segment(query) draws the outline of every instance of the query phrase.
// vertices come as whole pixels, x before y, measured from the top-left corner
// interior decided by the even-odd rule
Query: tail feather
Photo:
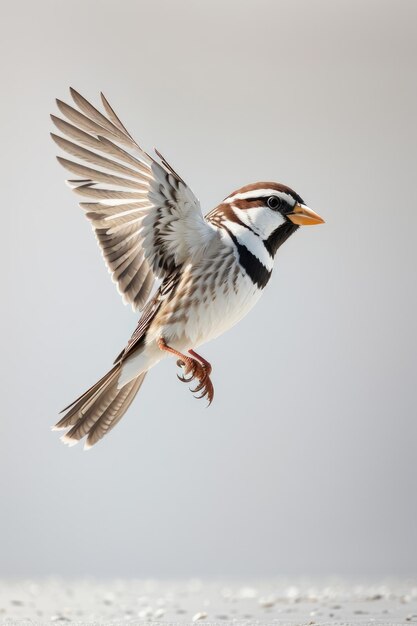
[[[113,428],[114,428],[123,416],[130,405],[141,386],[147,372],[144,372],[135,379],[116,391],[118,392],[115,398],[105,411],[90,429],[85,445],[85,450],[91,447],[96,443]]]
[[[104,412],[113,401],[117,395],[117,387],[114,372],[102,387],[102,388],[96,391],[95,398],[87,399],[78,412],[79,417],[74,426],[63,436],[63,440],[67,442],[71,440],[79,440],[85,436]]]
[[[121,367],[120,363],[115,366],[101,379],[65,409],[67,413],[53,428],[57,430],[71,426],[73,427],[62,437],[62,441],[70,445],[74,445],[87,434],[85,448],[91,447],[116,425],[128,408],[143,382],[146,371],[122,387],[118,389],[118,380]]]
[[[93,399],[96,394],[102,389],[104,385],[108,384],[110,377],[119,371],[120,365],[116,365],[97,382],[69,405],[62,410],[61,413],[67,412],[64,416],[53,428],[53,430],[61,430],[77,423],[77,422],[88,407],[88,402]]]

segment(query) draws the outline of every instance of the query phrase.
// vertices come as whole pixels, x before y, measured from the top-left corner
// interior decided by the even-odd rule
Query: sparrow
[[[53,428],[67,430],[61,440],[72,446],[86,436],[85,448],[91,447],[112,429],[123,416],[143,383],[146,373],[165,357],[173,355],[182,371],[180,381],[197,383],[191,392],[211,403],[214,395],[211,364],[194,350],[228,330],[246,315],[259,299],[271,276],[275,257],[281,245],[302,225],[321,224],[324,220],[306,205],[302,198],[288,186],[274,182],[257,182],[237,189],[203,217],[199,201],[184,181],[157,149],[152,157],[134,140],[102,93],[102,113],[71,87],[72,105],[56,100],[61,116],[50,115],[60,134],[50,133],[56,144],[72,158],[57,157],[59,163],[76,177],[66,182],[83,200],[80,204],[92,226],[107,267],[124,301],[141,313],[137,326],[126,346],[117,357],[112,368],[96,383],[62,411],[64,415]]]

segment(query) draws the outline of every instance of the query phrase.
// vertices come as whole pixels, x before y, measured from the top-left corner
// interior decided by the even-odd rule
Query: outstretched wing
[[[75,108],[57,99],[57,105],[66,120],[52,115],[52,120],[64,137],[51,133],[52,137],[59,147],[78,161],[57,157],[59,162],[79,179],[66,181],[75,191],[87,200],[80,203],[93,226],[107,266],[125,302],[131,303],[134,310],[143,308],[150,294],[155,278],[163,278],[183,264],[203,255],[214,234],[214,230],[203,218],[198,200],[180,177],[156,150],[160,162],[156,161],[136,143],[117,116],[105,97],[101,94],[105,114],[101,113],[71,87]]]

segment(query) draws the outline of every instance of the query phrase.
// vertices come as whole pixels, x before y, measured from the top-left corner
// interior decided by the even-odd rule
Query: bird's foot
[[[203,357],[191,349],[189,352],[194,358],[198,363],[200,367],[199,374],[194,377],[198,379],[199,383],[195,389],[190,391],[195,394],[201,391],[201,395],[195,397],[199,399],[207,396],[208,402],[208,406],[210,405],[213,399],[214,395],[214,387],[211,380],[210,376],[212,371],[212,367],[210,363]]]
[[[177,365],[183,369],[183,375],[177,375],[181,382],[189,383],[196,379],[198,382],[197,386],[190,391],[194,394],[201,394],[195,396],[198,400],[206,396],[210,406],[214,396],[214,388],[210,376],[212,368],[209,362],[192,350],[188,351],[192,356],[185,355],[168,345],[162,337],[158,342],[158,347],[162,350],[174,355],[178,357]]]
[[[177,375],[179,380],[182,382],[189,383],[195,380],[199,381],[197,385],[194,389],[190,389],[193,394],[200,394],[194,396],[198,399],[206,397],[210,406],[214,396],[214,388],[211,379],[210,380],[211,367],[208,367],[203,363],[194,358],[186,357],[184,360],[180,358],[177,362],[177,365],[183,368],[183,375]]]
[[[209,407],[213,399],[214,395],[214,387],[212,382],[210,376],[209,370],[203,365],[203,374],[201,378],[197,376],[199,383],[196,388],[191,390],[193,394],[197,394],[200,392],[202,394],[194,396],[198,399],[202,398],[207,397]]]

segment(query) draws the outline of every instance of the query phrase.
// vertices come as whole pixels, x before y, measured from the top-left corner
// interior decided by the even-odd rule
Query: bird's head
[[[319,215],[309,208],[298,194],[283,184],[271,182],[260,182],[242,187],[225,198],[221,205],[216,209],[233,225],[248,228],[270,245],[273,255],[286,239],[302,225],[322,224],[324,221]]]

